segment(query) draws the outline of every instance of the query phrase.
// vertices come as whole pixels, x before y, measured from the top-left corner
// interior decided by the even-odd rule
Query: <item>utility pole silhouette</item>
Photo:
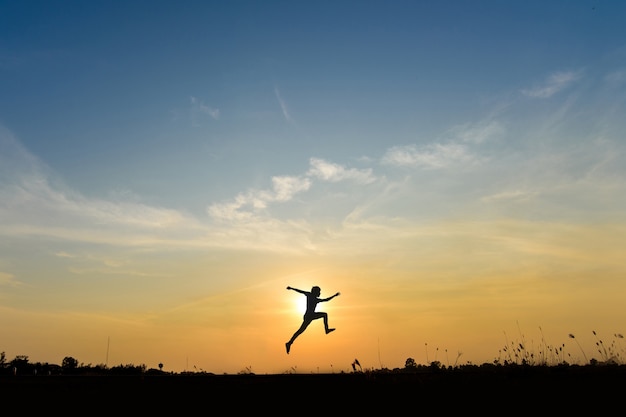
[[[110,344],[110,336],[108,337],[107,346],[106,359],[105,363],[105,367],[108,367],[109,350]]]

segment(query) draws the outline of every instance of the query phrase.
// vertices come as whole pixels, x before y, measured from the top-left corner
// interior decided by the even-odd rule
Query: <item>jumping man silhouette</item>
[[[329,301],[340,294],[339,292],[327,298],[323,299],[319,298],[321,291],[320,287],[316,286],[313,286],[310,292],[288,286],[286,290],[292,290],[301,293],[307,297],[307,303],[306,310],[303,317],[303,321],[300,327],[286,344],[286,348],[287,354],[289,354],[291,346],[295,340],[311,323],[315,319],[323,318],[324,325],[326,334],[327,334],[335,330],[335,328],[329,328],[328,323],[328,314],[325,312],[316,312],[315,310],[318,303]]]

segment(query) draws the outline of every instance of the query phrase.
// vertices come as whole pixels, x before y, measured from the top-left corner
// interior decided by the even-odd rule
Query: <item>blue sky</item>
[[[247,294],[259,291],[270,305],[292,299],[285,285],[307,288],[321,281],[330,293],[342,291],[335,314],[355,331],[332,347],[351,356],[368,330],[366,316],[380,317],[376,333],[386,334],[398,366],[422,349],[424,339],[406,339],[401,328],[387,335],[389,323],[408,320],[404,328],[476,351],[473,361],[489,360],[505,327],[520,319],[533,328],[549,324],[555,310],[555,340],[559,328],[590,333],[601,321],[609,335],[624,318],[613,295],[624,289],[619,254],[626,248],[625,193],[626,3],[599,1],[508,2],[496,1],[146,2],[0,2],[0,309],[22,331],[0,350],[54,363],[70,354],[85,362],[98,362],[102,354],[86,343],[79,349],[63,341],[78,337],[60,324],[80,316],[101,342],[117,329],[127,345],[122,362],[153,360],[144,347],[181,329],[188,314],[199,335],[186,343],[199,347],[208,340],[245,340],[253,332],[242,323],[254,321],[266,304]],[[250,361],[271,372],[289,368],[281,348],[298,324],[285,318],[284,309],[268,309],[285,325],[277,335],[267,332],[262,347],[249,347]],[[31,335],[38,315],[59,318],[50,323],[47,353]],[[248,363],[213,361],[196,352],[205,367],[233,373]],[[496,291],[509,313],[473,294]],[[232,327],[204,334],[217,321],[228,311]],[[179,371],[185,354],[163,345]],[[119,322],[141,325],[146,335],[133,340],[133,332]],[[472,323],[459,324],[468,311],[485,311]],[[575,309],[589,292],[598,292],[581,312]],[[300,366],[320,367],[311,356],[298,358]],[[571,288],[557,297],[553,288]],[[468,335],[451,337],[462,327]]]

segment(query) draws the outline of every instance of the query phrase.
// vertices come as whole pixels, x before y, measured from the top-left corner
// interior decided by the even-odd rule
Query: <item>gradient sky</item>
[[[425,364],[436,359],[445,365],[494,362],[509,345],[522,342],[537,356],[560,346],[568,363],[598,358],[597,337],[625,356],[619,335],[626,331],[626,32],[626,2],[620,1],[291,1],[0,1],[0,348],[8,358],[26,354],[31,362],[59,363],[68,355],[85,364],[164,366],[167,371],[201,370],[217,373],[349,372],[354,358],[365,368],[403,367],[408,357]],[[314,322],[286,354],[284,344],[301,323],[303,296],[285,289],[288,285],[306,290],[318,284],[324,297],[341,291],[341,296],[321,305],[338,331],[325,336],[322,322]]]

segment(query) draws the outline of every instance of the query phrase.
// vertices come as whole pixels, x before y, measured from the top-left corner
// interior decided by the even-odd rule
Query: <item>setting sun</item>
[[[294,309],[294,314],[298,316],[298,317],[302,317],[306,310],[306,297],[302,296],[297,296],[293,303]]]

